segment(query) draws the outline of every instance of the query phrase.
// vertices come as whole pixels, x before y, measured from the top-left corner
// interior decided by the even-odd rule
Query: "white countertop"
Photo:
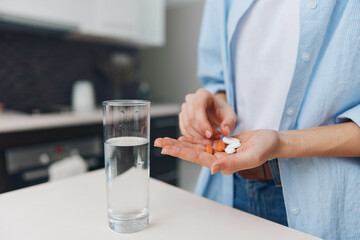
[[[3,133],[41,129],[42,129],[71,126],[77,126],[91,124],[102,123],[103,116],[102,109],[89,112],[79,113],[69,112],[59,113],[37,114],[33,115],[29,114],[24,114],[12,112],[8,113],[0,113],[0,134]],[[180,105],[176,104],[152,104],[150,110],[151,108],[151,117],[159,117],[177,115],[180,111]]]
[[[52,183],[47,183],[16,191],[0,194],[0,239],[32,239],[36,240],[77,239],[108,239],[183,240],[195,240],[254,239],[268,240],[295,239],[319,239],[300,232],[203,198],[161,182],[151,179],[150,188],[150,225],[143,231],[131,234],[116,233],[109,228],[107,222],[106,199],[106,193],[104,169]]]

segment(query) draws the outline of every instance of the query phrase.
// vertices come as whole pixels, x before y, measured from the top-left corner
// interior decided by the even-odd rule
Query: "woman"
[[[162,153],[176,156],[203,165],[197,188],[197,193],[222,203],[241,209],[324,239],[360,239],[360,135],[360,2],[355,0],[343,1],[329,0],[325,1],[248,0],[208,0],[205,7],[199,47],[199,75],[205,88],[188,95],[179,116],[179,125],[183,136],[178,140],[166,138],[156,140],[155,145],[163,148]],[[213,155],[205,152],[205,145],[215,144],[221,134],[239,138],[242,144],[233,155],[218,151]]]

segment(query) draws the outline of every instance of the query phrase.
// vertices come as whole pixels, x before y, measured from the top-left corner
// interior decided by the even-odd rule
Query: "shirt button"
[[[294,113],[294,109],[290,107],[291,108],[288,108],[286,112],[288,116],[292,116]]]
[[[307,62],[308,61],[310,60],[310,54],[306,52],[302,54],[302,59]]]
[[[300,209],[296,207],[292,208],[291,212],[295,215],[298,215],[300,213]]]
[[[309,2],[307,5],[308,8],[311,9],[315,9],[317,6],[317,2],[315,1],[311,1],[313,2]]]

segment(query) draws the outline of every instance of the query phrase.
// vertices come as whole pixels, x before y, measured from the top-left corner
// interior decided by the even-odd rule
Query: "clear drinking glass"
[[[149,147],[150,113],[150,102],[143,100],[112,100],[103,102],[104,118],[103,116],[104,132],[105,165],[107,188],[108,216],[110,228],[117,232],[126,233],[130,233],[139,231],[143,229],[148,225],[149,219],[148,207],[149,191]]]

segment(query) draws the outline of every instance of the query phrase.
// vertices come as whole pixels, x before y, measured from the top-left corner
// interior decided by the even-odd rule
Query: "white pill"
[[[235,149],[241,146],[241,143],[239,142],[235,142],[230,144],[229,145],[229,146]]]
[[[229,146],[225,148],[225,152],[228,154],[231,154],[235,152],[235,148],[234,148],[229,145]]]
[[[237,143],[235,142],[240,143],[239,139],[235,138],[227,137],[223,137],[223,142],[226,144],[228,144]]]

